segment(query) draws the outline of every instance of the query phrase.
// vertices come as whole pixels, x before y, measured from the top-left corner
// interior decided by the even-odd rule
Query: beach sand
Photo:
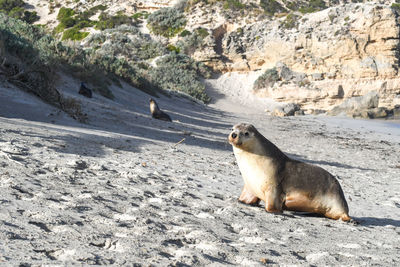
[[[0,265],[18,266],[64,266],[98,264],[140,266],[235,265],[252,266],[273,264],[286,265],[367,265],[400,266],[400,127],[394,123],[386,125],[384,121],[369,121],[323,116],[308,116],[279,118],[266,115],[263,110],[273,102],[252,99],[247,84],[238,89],[234,81],[222,77],[207,82],[214,100],[208,107],[183,98],[161,96],[156,99],[160,107],[172,117],[172,123],[152,119],[149,113],[148,100],[149,96],[124,84],[122,88],[114,87],[115,102],[95,94],[91,100],[77,94],[80,82],[65,78],[58,87],[64,94],[80,100],[89,119],[87,124],[78,123],[62,112],[30,95],[9,86],[2,87],[0,91],[0,244]],[[291,157],[323,167],[338,178],[349,205],[350,215],[360,223],[356,225],[307,214],[289,212],[270,214],[265,211],[263,202],[257,207],[241,204],[236,201],[244,185],[227,138],[232,125],[239,122],[252,123],[266,137]]]

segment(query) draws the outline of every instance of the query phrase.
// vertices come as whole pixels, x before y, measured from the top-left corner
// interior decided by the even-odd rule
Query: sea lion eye
[[[245,132],[245,136],[248,137],[249,136],[249,132]]]

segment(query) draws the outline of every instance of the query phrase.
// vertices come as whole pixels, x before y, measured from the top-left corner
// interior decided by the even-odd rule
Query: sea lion
[[[348,214],[348,206],[341,187],[337,179],[323,168],[292,159],[282,152],[280,149],[258,132],[254,126],[250,124],[241,123],[235,125],[229,135],[228,139],[233,148],[234,153],[241,173],[244,181],[244,187],[238,200],[247,204],[258,204],[262,199],[265,203],[265,209],[269,212],[282,212],[282,210],[299,211],[318,213],[333,219],[340,219],[344,221],[350,221],[351,219]]]
[[[164,112],[161,110],[160,109],[154,99],[150,98],[149,100],[150,104],[150,111],[153,118],[162,120],[171,122],[172,121],[169,115]]]
[[[86,97],[91,98],[92,98],[92,90],[88,88],[84,82],[81,82],[80,88],[79,90],[79,94],[81,94]]]

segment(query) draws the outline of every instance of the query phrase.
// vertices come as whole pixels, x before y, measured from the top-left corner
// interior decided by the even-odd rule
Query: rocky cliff
[[[280,79],[272,86],[258,89],[255,93],[262,97],[266,97],[285,102],[295,102],[301,104],[303,108],[314,109],[327,109],[342,102],[346,98],[363,95],[370,91],[378,91],[380,96],[380,106],[392,107],[400,103],[400,99],[396,96],[400,94],[400,81],[398,73],[399,51],[399,20],[397,11],[388,5],[363,3],[361,4],[349,4],[332,7],[321,11],[301,16],[297,14],[291,14],[278,19],[255,22],[242,27],[226,24],[213,29],[215,42],[213,51],[206,47],[205,53],[199,53],[198,59],[207,61],[213,67],[223,72],[236,71],[244,72],[277,68],[280,73]],[[209,60],[205,59],[204,55],[209,55]],[[219,48],[217,42],[221,40]]]

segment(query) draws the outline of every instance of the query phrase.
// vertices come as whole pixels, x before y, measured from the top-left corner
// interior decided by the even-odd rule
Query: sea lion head
[[[157,104],[153,98],[150,98],[149,100],[150,106],[150,110],[152,114],[157,112],[158,110],[159,109]]]
[[[250,150],[254,143],[256,138],[257,132],[256,128],[253,125],[245,123],[241,123],[233,126],[231,133],[229,135],[228,140],[230,144],[234,146],[243,150]]]

